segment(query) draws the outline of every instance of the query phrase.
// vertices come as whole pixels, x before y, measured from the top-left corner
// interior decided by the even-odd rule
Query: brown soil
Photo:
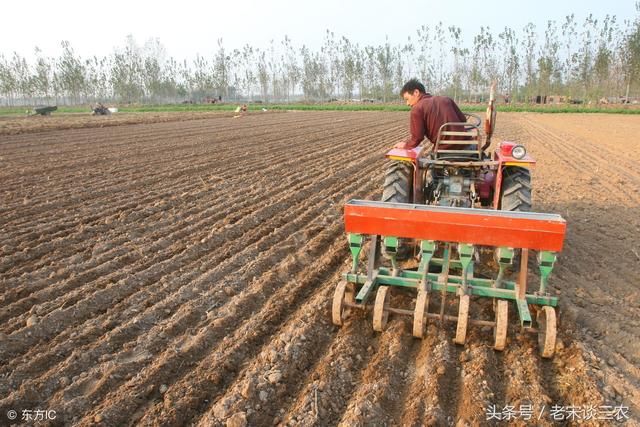
[[[0,135],[12,135],[24,133],[31,133],[52,130],[86,128],[98,128],[131,124],[168,122],[211,118],[216,117],[233,117],[235,113],[227,111],[211,111],[209,112],[168,112],[146,113],[119,113],[107,116],[96,116],[86,113],[77,113],[55,114],[48,116],[31,115],[17,116],[0,116]],[[268,111],[268,114],[277,114],[281,111]],[[265,111],[260,113],[264,115]]]
[[[494,352],[491,331],[471,327],[465,348],[452,343],[454,328],[430,325],[426,340],[412,339],[409,319],[392,316],[385,332],[373,333],[370,314],[354,314],[341,329],[330,324],[330,299],[350,259],[342,224],[342,205],[351,198],[379,198],[386,149],[406,133],[407,113],[349,112],[288,112],[276,114],[251,114],[240,118],[210,113],[1,119],[0,131],[0,425],[10,424],[6,416],[8,410],[48,409],[57,411],[53,425],[451,425],[492,425],[486,414],[490,407],[532,405],[532,421],[516,418],[515,424],[554,425],[551,406],[603,409],[606,405],[628,408],[628,425],[640,424],[640,219],[640,149],[635,141],[640,122],[632,116],[500,114],[495,140],[508,139],[523,143],[539,162],[534,172],[534,206],[537,211],[561,213],[568,223],[567,240],[551,280],[551,290],[561,298],[562,320],[555,359],[543,361],[537,354],[535,337],[518,331],[514,306],[506,351]],[[612,421],[591,419],[587,424],[609,425]]]

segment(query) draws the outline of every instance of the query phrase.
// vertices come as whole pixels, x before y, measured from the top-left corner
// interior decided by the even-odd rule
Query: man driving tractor
[[[416,147],[423,141],[426,136],[432,144],[435,144],[437,139],[440,128],[444,123],[453,122],[466,122],[465,115],[451,98],[443,96],[433,96],[427,93],[423,84],[414,78],[406,82],[402,88],[400,94],[406,102],[407,105],[411,107],[410,120],[410,136],[405,140],[395,145],[394,148],[411,149]],[[442,143],[439,147],[442,149],[452,149],[453,147]]]

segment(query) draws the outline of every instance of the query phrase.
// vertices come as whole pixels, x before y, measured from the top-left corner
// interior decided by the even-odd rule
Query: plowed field
[[[522,142],[539,162],[534,171],[534,210],[561,213],[568,223],[567,240],[551,279],[551,290],[561,298],[562,317],[555,359],[543,360],[538,356],[535,336],[519,333],[514,307],[506,351],[493,351],[491,330],[471,327],[465,348],[452,343],[455,325],[441,328],[431,324],[426,340],[412,339],[410,319],[392,316],[385,332],[373,333],[370,313],[357,313],[341,328],[331,325],[329,301],[350,259],[342,224],[342,206],[349,198],[380,198],[386,149],[406,135],[407,113],[366,112],[285,112],[249,115],[234,120],[227,114],[37,118],[0,121],[0,424],[29,424],[23,411],[55,410],[55,418],[39,424],[66,425],[233,425],[493,425],[500,417],[505,425],[612,424],[617,419],[636,426],[640,421],[640,150],[640,120],[632,116],[499,114],[496,138]]]

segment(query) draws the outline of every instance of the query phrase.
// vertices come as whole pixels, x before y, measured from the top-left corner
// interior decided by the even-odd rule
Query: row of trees
[[[280,42],[272,41],[264,50],[250,46],[229,50],[219,38],[214,55],[210,57],[199,56],[191,60],[177,60],[168,55],[160,40],[153,38],[140,47],[130,35],[123,46],[107,57],[82,58],[66,40],[61,43],[62,51],[60,57],[47,57],[36,47],[35,58],[28,59],[16,53],[10,55],[0,54],[0,101],[5,105],[42,103],[75,104],[112,101],[131,103],[153,103],[176,102],[221,96],[226,100],[251,100],[274,101],[352,99],[395,100],[402,84],[411,77],[418,76],[432,93],[449,95],[458,100],[480,100],[492,80],[497,81],[499,93],[516,101],[527,101],[536,96],[561,95],[587,102],[639,93],[640,85],[640,2],[637,2],[637,19],[620,22],[614,15],[598,19],[591,15],[580,21],[572,14],[559,21],[550,21],[541,29],[530,23],[519,31],[506,27],[497,33],[484,26],[469,40],[463,37],[462,28],[441,24],[421,26],[404,44],[393,45],[387,40],[379,46],[362,46],[327,30],[321,47],[315,50],[303,45],[297,47],[287,35]]]

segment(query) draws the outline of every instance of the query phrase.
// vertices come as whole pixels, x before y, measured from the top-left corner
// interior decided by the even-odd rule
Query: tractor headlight
[[[512,157],[517,158],[515,159],[520,159],[524,158],[526,154],[526,150],[524,146],[522,145],[515,145],[512,150]]]

